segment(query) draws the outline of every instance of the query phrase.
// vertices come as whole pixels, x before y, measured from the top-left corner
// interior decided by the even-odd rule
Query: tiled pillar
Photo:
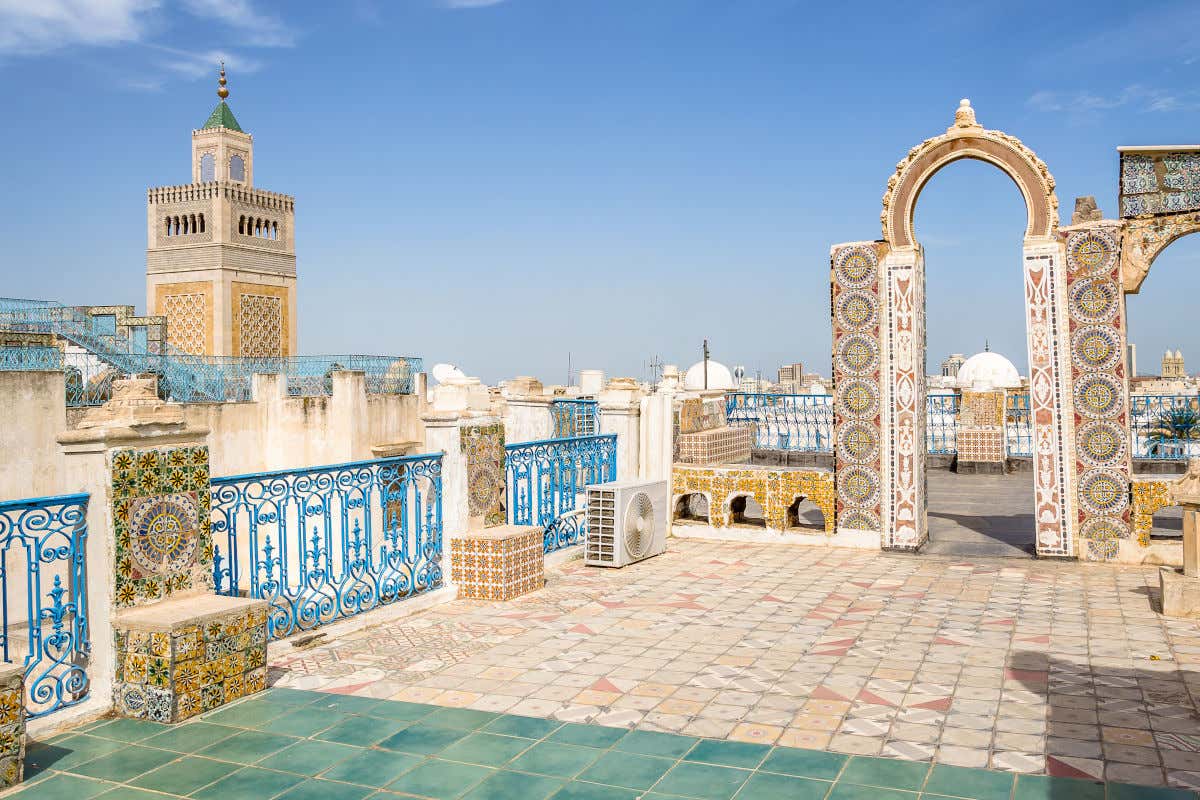
[[[88,660],[89,698],[46,719],[56,724],[112,709],[116,666],[112,620],[120,608],[200,587],[196,583],[211,580],[212,552],[209,525],[208,462],[206,442],[209,429],[187,426],[180,410],[157,400],[153,380],[114,381],[113,400],[100,408],[90,410],[77,429],[63,433],[58,440],[64,451],[64,489],[89,493],[86,568],[90,654]],[[168,559],[162,574],[152,574],[146,563],[136,567],[148,575],[132,575],[137,561],[130,553],[128,542],[140,506],[164,499],[170,508],[184,508],[195,514],[192,547],[178,552],[179,566]],[[164,467],[159,453],[202,453],[203,469]],[[160,467],[153,475],[137,467],[138,454],[151,453]],[[163,489],[179,477],[179,485]],[[144,552],[141,561],[149,561]]]
[[[1006,462],[1005,425],[1005,394],[1003,390],[963,390],[956,425],[957,472],[967,474],[1004,474]]]

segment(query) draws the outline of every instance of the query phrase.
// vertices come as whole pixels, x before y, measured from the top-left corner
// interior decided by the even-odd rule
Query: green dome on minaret
[[[201,129],[223,128],[240,132],[244,132],[238,123],[226,101],[229,94],[224,67],[222,62],[220,72],[218,94],[220,102],[210,115]]]

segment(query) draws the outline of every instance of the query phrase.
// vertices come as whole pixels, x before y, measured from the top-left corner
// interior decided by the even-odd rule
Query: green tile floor
[[[526,800],[673,800],[944,800],[1196,800],[1191,791],[1024,775],[913,762],[575,724],[460,709],[284,689],[273,689],[176,727],[133,720],[104,720],[28,747],[26,787],[15,795],[23,800],[146,800],[175,797],[262,800],[355,800],[409,797]]]

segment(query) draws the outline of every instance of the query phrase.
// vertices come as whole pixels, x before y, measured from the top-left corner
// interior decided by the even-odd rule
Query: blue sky
[[[887,178],[910,147],[948,127],[960,96],[971,98],[981,124],[1019,136],[1049,164],[1066,219],[1077,195],[1094,194],[1105,212],[1116,213],[1117,145],[1194,142],[1200,123],[1198,4],[1096,2],[983,4],[957,2],[820,4],[786,0],[414,0],[276,4],[246,0],[0,0],[0,76],[6,88],[5,168],[0,199],[0,294],[54,298],[73,303],[144,303],[145,188],[189,180],[189,136],[215,105],[215,62],[226,58],[235,115],[255,138],[257,186],[296,195],[301,351],[403,353],[454,362],[489,381],[524,373],[562,382],[568,363],[642,377],[651,356],[687,366],[708,336],[716,359],[767,373],[794,359],[829,372],[828,250],[833,243],[879,237],[880,200]],[[976,352],[986,340],[1025,369],[1020,263],[1024,205],[1008,179],[988,165],[960,161],[934,177],[917,206],[916,231],[927,250],[930,355],[934,366],[948,351]],[[1190,320],[1200,279],[1200,241],[1184,239],[1168,248],[1128,307],[1143,372],[1170,345],[1200,364],[1200,335]]]

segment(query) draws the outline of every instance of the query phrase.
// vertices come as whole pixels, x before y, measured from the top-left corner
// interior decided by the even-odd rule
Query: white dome
[[[985,389],[1018,388],[1021,384],[1020,376],[1015,366],[1005,357],[996,352],[985,351],[974,355],[967,359],[959,369],[956,383],[959,388],[972,389]]]
[[[720,363],[710,359],[707,363],[707,389],[712,390],[722,390],[726,391],[735,389],[736,385],[731,372],[727,367]],[[701,391],[705,389],[705,362],[700,361],[688,369],[684,378],[684,388],[691,391]]]

